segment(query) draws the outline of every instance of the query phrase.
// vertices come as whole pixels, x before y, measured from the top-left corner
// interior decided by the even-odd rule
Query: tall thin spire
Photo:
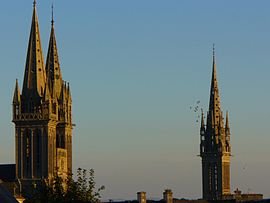
[[[44,87],[45,87],[46,75],[44,67],[43,52],[42,54],[41,40],[40,36],[38,20],[36,8],[36,1],[34,1],[33,15],[32,18],[31,28],[28,47],[25,69],[23,87],[22,94],[26,96],[36,96],[40,97],[43,95]]]
[[[210,96],[209,109],[207,113],[207,123],[206,127],[204,131],[200,130],[201,139],[200,148],[200,155],[202,158],[202,167],[203,199],[208,200],[218,200],[223,199],[223,196],[230,194],[230,153],[231,149],[230,142],[230,137],[228,117],[228,112],[226,118],[226,123],[224,127],[223,113],[221,109],[221,105],[219,93],[217,76],[216,57],[215,45],[213,43],[212,56],[212,74],[210,92]]]
[[[212,74],[211,87],[210,92],[210,96],[209,111],[212,112],[213,112],[213,120],[215,122],[211,124],[217,125],[218,121],[219,123],[219,118],[221,109],[219,93],[218,86],[217,75],[216,66],[215,51],[215,47],[213,44],[213,57]]]
[[[33,1],[33,6],[36,7],[36,3],[37,5],[36,0]]]
[[[62,86],[62,76],[61,71],[58,54],[57,46],[54,28],[54,21],[53,8],[53,4],[52,6],[52,14],[51,29],[49,45],[48,49],[46,65],[47,81],[49,84],[50,92],[53,93],[58,97],[59,99]]]

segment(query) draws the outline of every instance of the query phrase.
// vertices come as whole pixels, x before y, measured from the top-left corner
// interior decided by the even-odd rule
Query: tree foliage
[[[94,177],[94,169],[90,169],[89,171],[79,168],[77,170],[77,181],[74,180],[72,174],[68,175],[67,179],[65,180],[58,176],[55,177],[50,185],[46,180],[42,180],[40,184],[37,188],[33,188],[31,198],[26,199],[26,203],[61,203],[68,202],[72,203],[87,202],[96,203],[100,202],[101,192],[105,189],[104,185],[96,189],[96,183]]]

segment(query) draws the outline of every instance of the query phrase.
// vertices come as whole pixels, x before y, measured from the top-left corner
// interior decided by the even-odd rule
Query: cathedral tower
[[[46,179],[50,180],[57,174],[63,177],[72,172],[72,116],[71,112],[72,104],[71,94],[69,84],[63,81],[59,61],[55,35],[53,17],[52,20],[51,31],[47,57],[46,66],[44,64],[38,20],[36,8],[36,1],[34,1],[33,14],[29,41],[24,74],[22,93],[20,91],[17,79],[16,82],[13,100],[13,121],[15,125],[16,153],[16,175],[23,183],[29,181],[37,181],[41,179]]]
[[[201,137],[200,150],[200,155],[202,159],[202,175],[203,195],[203,199],[209,200],[213,200],[222,199],[224,195],[230,194],[230,158],[231,154],[230,135],[230,131],[228,113],[227,111],[226,116],[226,121],[224,126],[223,114],[221,108],[217,77],[216,68],[215,56],[215,52],[213,48],[213,59],[212,76],[210,92],[210,98],[209,109],[207,113],[206,120],[206,126],[204,123],[204,115],[202,111],[200,133]]]

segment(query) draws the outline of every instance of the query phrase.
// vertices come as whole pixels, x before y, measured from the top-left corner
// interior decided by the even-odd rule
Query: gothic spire
[[[213,45],[213,57],[211,85],[210,90],[210,94],[209,109],[207,113],[208,116],[206,128],[204,132],[205,136],[203,138],[201,135],[200,151],[200,155],[202,158],[203,195],[203,199],[210,200],[217,200],[221,199],[228,194],[230,194],[230,155],[231,157],[230,134],[229,130],[225,127],[229,125],[228,120],[228,113],[226,117],[226,123],[224,127],[224,122],[223,113],[221,109],[221,105],[218,87],[217,73],[215,53],[215,48]]]
[[[13,100],[13,104],[19,104],[21,100],[20,97],[20,92],[17,78],[16,81],[14,93]]]
[[[210,112],[212,112],[213,116],[213,123],[211,124],[216,126],[218,124],[221,111],[220,99],[219,94],[217,76],[216,65],[215,52],[215,48],[213,44],[213,59],[212,72],[212,76],[210,94],[209,111]]]
[[[51,93],[55,92],[55,95],[59,98],[61,90],[62,84],[62,78],[59,60],[57,47],[55,34],[54,27],[53,7],[52,5],[52,13],[51,28],[50,39],[48,49],[46,65],[46,71],[48,80],[47,81],[49,84],[50,91]]]
[[[37,96],[41,97],[43,95],[44,87],[45,87],[46,75],[44,67],[44,63],[41,44],[41,43],[38,20],[36,8],[36,1],[34,1],[33,5],[33,13],[29,40],[25,69],[23,87],[22,94],[26,96]]]

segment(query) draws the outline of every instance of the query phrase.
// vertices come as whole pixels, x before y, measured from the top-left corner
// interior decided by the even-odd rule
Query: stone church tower
[[[54,29],[54,22],[52,16],[51,31],[48,49],[46,67],[44,63],[36,6],[36,1],[34,1],[33,15],[25,67],[23,86],[21,94],[17,79],[14,93],[13,102],[13,121],[15,125],[16,151],[16,176],[22,182],[32,181],[37,181],[44,178],[50,180],[57,174],[63,177],[72,172],[72,102],[69,84],[63,81],[60,66]]]
[[[212,77],[210,93],[210,98],[209,109],[206,118],[207,122],[205,126],[204,121],[204,115],[202,111],[200,133],[201,137],[200,150],[200,155],[202,159],[202,175],[203,195],[203,199],[209,200],[213,200],[222,199],[226,195],[230,194],[230,158],[231,154],[230,135],[230,131],[228,113],[227,111],[226,116],[226,121],[224,126],[223,113],[221,109],[220,98],[219,94],[217,76],[216,70],[215,53],[213,49],[213,58]]]

